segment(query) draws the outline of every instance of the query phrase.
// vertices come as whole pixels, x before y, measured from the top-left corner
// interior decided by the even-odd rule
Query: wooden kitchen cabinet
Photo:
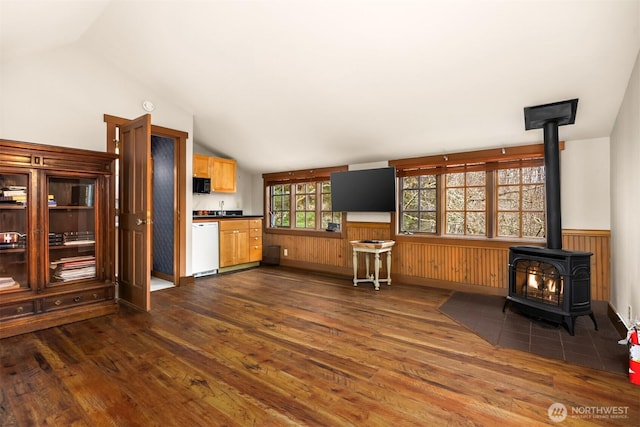
[[[249,219],[249,253],[250,262],[258,262],[262,260],[262,219]]]
[[[203,155],[197,154],[193,154],[193,164],[192,168],[194,177],[203,178],[211,178],[211,157]]]
[[[221,220],[219,225],[220,257],[220,268],[262,261],[262,218],[250,218],[250,219],[228,220]]]
[[[222,268],[249,262],[250,258],[249,251],[249,220],[226,220],[220,221],[219,229],[220,255],[220,267]]]
[[[212,160],[212,177],[211,183],[212,191],[219,192],[228,192],[235,193],[236,189],[237,181],[236,177],[237,173],[237,165],[235,160],[214,157]]]
[[[115,222],[112,214],[114,206],[109,193],[114,161],[117,156],[109,153],[0,140],[0,186],[3,190],[0,200],[0,338],[6,337],[116,312],[118,308],[115,299],[114,249],[109,236],[115,231]]]
[[[198,154],[193,154],[193,176],[203,178],[211,178],[211,192],[236,192],[237,186],[237,163],[235,160],[209,156]]]

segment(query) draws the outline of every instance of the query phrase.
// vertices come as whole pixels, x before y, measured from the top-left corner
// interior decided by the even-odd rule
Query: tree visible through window
[[[330,181],[325,181],[320,183],[321,187],[321,195],[322,199],[321,210],[321,229],[327,230],[329,223],[335,223],[340,224],[342,220],[342,212],[332,212],[331,195],[331,186]]]
[[[289,184],[281,184],[277,185],[270,186],[270,209],[271,227],[290,227],[291,185]]]
[[[270,228],[285,228],[315,230],[327,230],[329,222],[342,223],[342,213],[331,211],[331,188],[330,181],[313,181],[290,184],[276,184],[268,187],[268,191],[270,203],[269,208],[271,221]],[[292,225],[291,218],[295,219]],[[292,206],[291,200],[295,201]]]
[[[545,172],[543,166],[507,169],[498,170],[497,197],[497,220],[498,224],[497,235],[501,237],[538,238],[545,236]]]
[[[316,200],[317,196],[316,187],[316,182],[312,183],[301,183],[295,185],[295,195],[296,203],[295,208],[296,228],[309,228],[313,229],[316,228]]]
[[[498,164],[483,165],[481,170],[465,171],[446,173],[446,169],[429,171],[424,175],[415,175],[414,171],[400,179],[399,232],[404,233],[419,233],[439,235],[536,239],[545,237],[545,167],[534,162],[528,162],[531,166],[514,167],[494,170]],[[471,167],[481,168],[476,164]]]
[[[445,212],[446,234],[465,235],[486,235],[486,172],[481,171],[479,172],[466,172],[447,174],[445,176]]]
[[[425,175],[423,176],[415,176],[403,177],[401,180],[402,195],[401,216],[401,230],[405,232],[437,233],[437,225],[436,221],[437,215],[437,179],[436,175]]]

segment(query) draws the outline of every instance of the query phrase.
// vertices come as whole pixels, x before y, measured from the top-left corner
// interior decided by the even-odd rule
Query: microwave
[[[211,182],[210,178],[203,178],[193,177],[193,193],[210,193],[211,189]]]

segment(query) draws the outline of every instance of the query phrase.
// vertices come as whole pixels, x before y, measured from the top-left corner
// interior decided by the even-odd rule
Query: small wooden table
[[[386,282],[389,286],[391,283],[390,270],[391,272],[391,250],[396,241],[388,240],[363,240],[361,241],[350,241],[353,249],[353,262],[354,276],[353,280],[354,286],[361,282],[373,282],[375,290],[379,290],[379,286],[380,282]],[[366,278],[358,279],[358,253],[365,253],[366,273]],[[380,261],[380,254],[387,252],[387,279],[379,279]],[[372,253],[375,257],[374,262],[374,273],[370,275],[370,256]]]

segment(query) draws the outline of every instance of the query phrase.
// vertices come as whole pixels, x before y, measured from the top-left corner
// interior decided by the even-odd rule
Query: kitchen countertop
[[[235,219],[259,218],[261,218],[264,216],[260,215],[210,215],[208,216],[193,216],[193,221],[209,221],[214,220]]]
[[[242,210],[214,211],[215,210],[198,210],[193,212],[192,218],[194,222],[210,221],[214,220],[237,219],[258,218],[262,218],[264,215],[247,215],[242,212]]]

